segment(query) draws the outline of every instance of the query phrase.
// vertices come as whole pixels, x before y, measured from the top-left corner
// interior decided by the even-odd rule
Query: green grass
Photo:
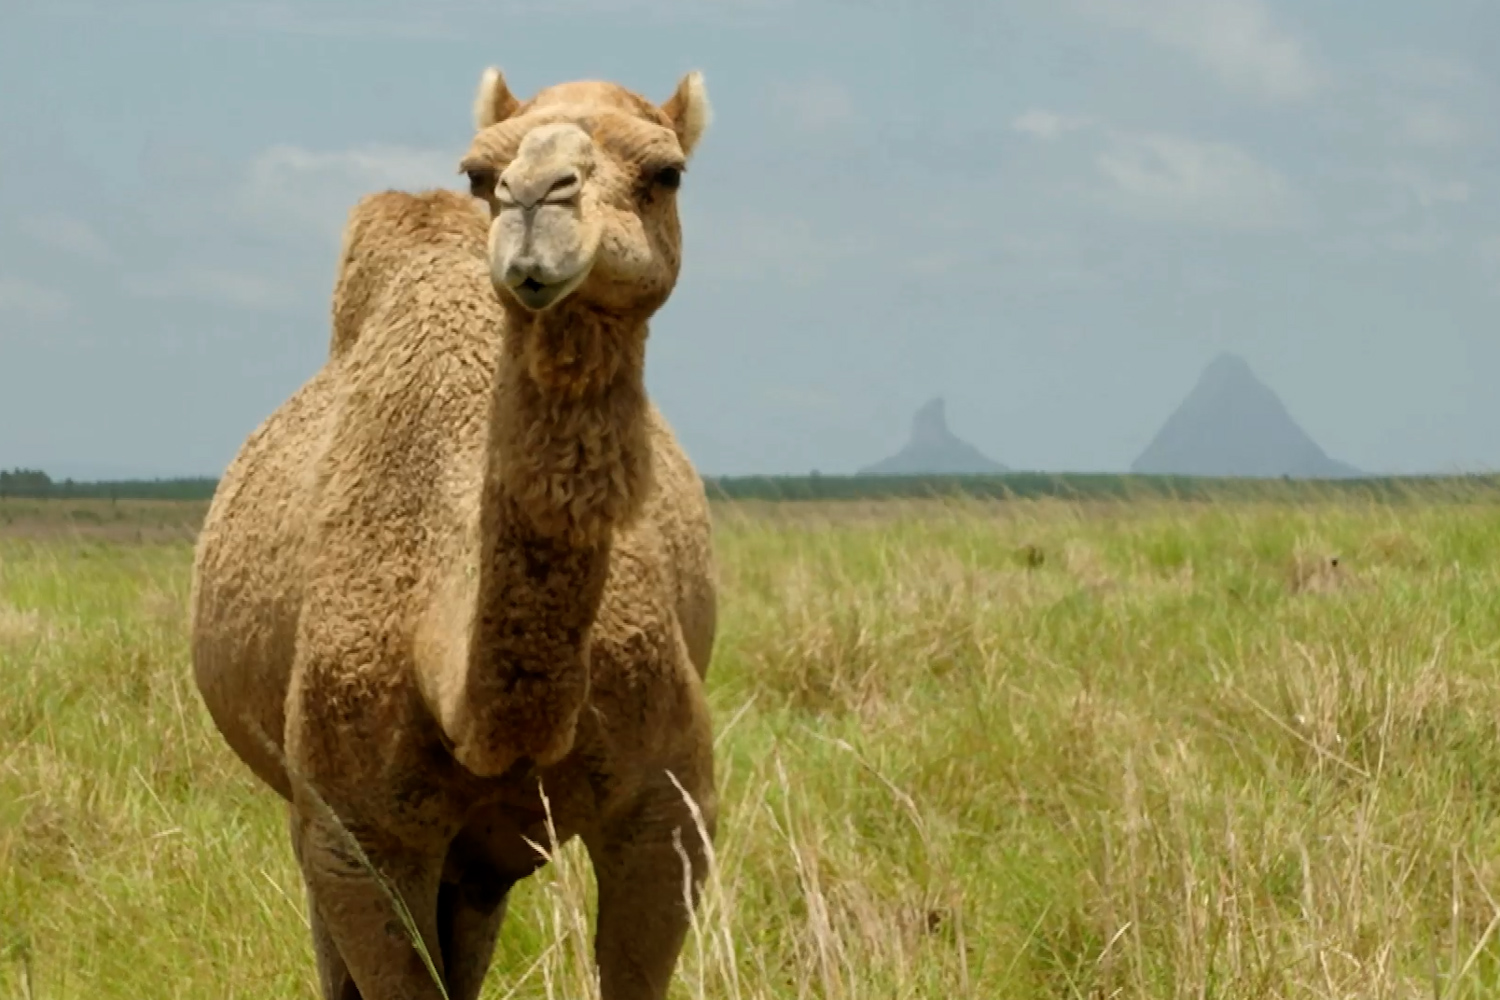
[[[719,734],[724,807],[715,876],[673,994],[685,998],[1318,998],[1495,997],[1500,980],[1500,506],[1448,496],[1444,502],[986,502],[720,506],[721,634],[709,685]],[[12,508],[0,532],[0,997],[315,997],[301,893],[278,800],[249,777],[212,730],[189,679],[184,615],[196,508],[133,510],[112,526]],[[591,882],[577,844],[518,891],[486,996],[585,996]]]

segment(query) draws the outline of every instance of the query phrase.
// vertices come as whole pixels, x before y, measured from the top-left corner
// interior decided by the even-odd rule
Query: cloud
[[[1321,87],[1325,74],[1315,62],[1304,39],[1277,24],[1265,0],[1074,0],[1075,5],[1097,21],[1138,31],[1159,44],[1181,52],[1218,77],[1224,85],[1249,95],[1276,101],[1289,101],[1307,98]]]
[[[1478,240],[1475,246],[1475,255],[1491,283],[1491,292],[1500,297],[1500,235],[1493,235]]]
[[[72,302],[65,294],[53,288],[19,277],[8,275],[0,275],[0,314],[8,314],[34,320],[52,320],[60,318],[72,310]]]
[[[1452,147],[1464,144],[1474,134],[1474,129],[1468,120],[1457,114],[1441,103],[1430,102],[1408,104],[1397,112],[1396,137],[1402,143],[1414,146],[1436,148]]]
[[[1485,85],[1484,77],[1466,62],[1451,55],[1413,50],[1385,52],[1376,58],[1377,64],[1386,77],[1397,84],[1414,89],[1448,91],[1477,88]]]
[[[1109,186],[1107,201],[1121,212],[1143,218],[1236,230],[1264,230],[1296,226],[1301,216],[1299,200],[1288,178],[1236,146],[1220,142],[1203,142],[1176,135],[1113,133],[1110,143],[1095,159],[1096,169]]]
[[[1071,116],[1040,109],[1033,109],[1016,117],[1011,124],[1012,130],[1047,141],[1051,141],[1071,132],[1086,128],[1093,124],[1093,120],[1085,116]]]
[[[221,4],[210,15],[218,26],[241,31],[258,31],[315,37],[362,37],[414,39],[450,39],[461,36],[459,26],[451,19],[444,19],[427,10],[414,15],[411,11],[390,10],[380,13],[377,5],[372,5],[374,12],[354,7],[324,4],[324,10],[310,10],[306,5],[262,1]]]
[[[776,110],[800,130],[810,132],[818,132],[850,122],[855,118],[855,105],[852,94],[846,86],[830,80],[812,80],[797,84],[778,83],[773,89],[772,98]]]
[[[373,145],[344,150],[314,151],[291,145],[276,145],[264,151],[251,164],[238,198],[241,214],[260,228],[276,232],[310,230],[336,237],[356,201],[364,195],[391,188],[413,190],[434,187],[455,188],[459,154],[409,147]]]
[[[1402,165],[1391,168],[1388,173],[1389,180],[1403,189],[1413,197],[1422,208],[1430,208],[1446,204],[1463,204],[1470,200],[1472,193],[1471,186],[1464,180],[1439,180],[1420,168]]]
[[[170,187],[172,198],[165,211],[146,214],[145,225],[157,227],[153,233],[177,252],[140,260],[119,279],[118,289],[138,300],[195,302],[260,312],[297,310],[326,295],[338,241],[351,209],[365,195],[388,189],[413,190],[436,187],[456,189],[458,154],[406,146],[374,145],[318,151],[287,143],[266,147],[237,172],[219,166],[211,173],[217,188],[191,173]],[[201,260],[181,250],[210,238],[219,249],[211,260]]]
[[[1068,116],[1045,110],[1031,110],[1013,120],[1012,128],[1046,143],[1070,132],[1089,132],[1103,141],[1093,154],[1094,192],[1104,203],[1120,213],[1142,219],[1233,230],[1265,230],[1295,226],[1302,220],[1302,206],[1293,185],[1283,174],[1235,145],[1161,133],[1139,133],[1118,129],[1085,116]],[[1105,183],[1102,191],[1096,187],[1098,181]]]
[[[1417,228],[1405,231],[1394,231],[1386,233],[1378,238],[1377,245],[1388,252],[1402,255],[1433,256],[1452,244],[1452,236],[1446,231],[1434,225],[1430,222],[1426,222]]]
[[[777,409],[783,411],[789,409],[831,415],[842,415],[847,408],[843,400],[837,395],[822,389],[796,385],[772,386],[762,393],[762,398]]]
[[[1466,224],[1483,208],[1474,204],[1478,190],[1469,180],[1412,163],[1398,163],[1341,170],[1330,177],[1330,197],[1324,201],[1327,215],[1343,223],[1317,234],[1310,245],[1315,249],[1337,255],[1366,259],[1384,254],[1431,257],[1459,246],[1471,246]]]
[[[1026,230],[1018,229],[997,234],[994,239],[993,280],[1024,288],[1031,294],[1064,291],[1098,291],[1117,287],[1121,277],[1115,273],[1120,256],[1092,241],[1080,238],[1077,234],[1052,229]]]
[[[189,0],[142,0],[126,5],[93,0],[56,0],[45,9],[50,15],[92,22],[111,21],[186,28],[330,37],[460,38],[462,26],[451,18],[441,19],[424,10],[419,16],[375,1],[358,7],[347,3],[321,3],[315,9],[282,0],[221,0],[213,5]]]
[[[716,279],[743,281],[773,280],[802,288],[817,284],[835,266],[876,252],[872,242],[849,233],[823,231],[798,215],[744,211],[733,214],[712,213],[711,218],[692,218],[684,211],[684,225],[695,237],[683,267]]]
[[[24,219],[21,225],[22,231],[37,242],[85,260],[102,263],[114,260],[114,255],[107,242],[87,223],[81,220],[62,216],[47,216]]]
[[[120,285],[129,294],[139,298],[157,300],[194,300],[252,310],[276,310],[288,305],[294,300],[289,291],[277,282],[252,273],[228,269],[187,267],[179,270],[149,275],[126,276]]]
[[[324,0],[316,5],[288,0],[220,0],[212,5],[198,0],[136,0],[128,5],[98,0],[55,0],[45,8],[48,14],[93,22],[108,20],[153,24],[177,30],[192,28],[331,38],[382,38],[461,41],[472,36],[477,24],[493,23],[496,17],[592,15],[703,17],[721,21],[724,16],[790,8],[792,0],[578,0],[434,0],[418,6],[399,0]]]

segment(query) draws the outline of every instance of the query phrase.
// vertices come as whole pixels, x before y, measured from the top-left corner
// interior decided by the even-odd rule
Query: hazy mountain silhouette
[[[1225,353],[1208,365],[1198,382],[1131,467],[1133,473],[1219,477],[1290,478],[1346,478],[1362,476],[1360,471],[1330,457],[1298,426],[1275,393],[1259,380],[1241,357]]]
[[[972,445],[955,436],[948,427],[944,400],[939,397],[928,402],[917,411],[913,420],[910,438],[902,449],[888,458],[859,470],[858,475],[866,476],[925,475],[978,475],[1004,473],[1007,467],[990,459]]]

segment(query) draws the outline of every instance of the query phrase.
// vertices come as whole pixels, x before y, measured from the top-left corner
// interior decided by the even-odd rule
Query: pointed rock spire
[[[886,459],[859,470],[857,475],[868,476],[891,475],[981,475],[1004,473],[1007,469],[952,433],[947,424],[945,401],[941,396],[928,401],[914,415],[909,441],[900,451]]]
[[[1293,478],[1345,478],[1361,476],[1360,471],[1329,457],[1296,423],[1274,392],[1256,377],[1244,358],[1224,352],[1206,367],[1198,382],[1131,467],[1133,473],[1214,477]]]

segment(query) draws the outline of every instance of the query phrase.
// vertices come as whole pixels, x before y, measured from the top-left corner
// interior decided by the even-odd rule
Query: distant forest
[[[185,501],[210,499],[219,482],[213,478],[198,478],[79,482],[71,479],[55,480],[42,470],[17,468],[10,470],[0,470],[0,496],[30,499],[93,499],[170,500]]]
[[[983,476],[853,476],[735,477],[706,478],[710,497],[732,500],[781,501],[911,499],[935,498],[1113,500],[1233,500],[1306,501],[1324,498],[1348,501],[1364,499],[1374,502],[1417,501],[1500,502],[1500,476],[1378,477],[1358,479],[1299,479],[1199,478],[1162,475],[1010,472]]]
[[[1500,476],[1399,477],[1325,480],[1221,479],[1142,475],[1015,473],[985,476],[780,476],[704,477],[711,499],[761,502],[957,498],[994,499],[1054,498],[1080,500],[1264,500],[1305,501],[1323,497],[1380,501],[1500,501]],[[83,482],[53,479],[40,469],[0,470],[0,498],[207,501],[219,483],[210,477]]]

